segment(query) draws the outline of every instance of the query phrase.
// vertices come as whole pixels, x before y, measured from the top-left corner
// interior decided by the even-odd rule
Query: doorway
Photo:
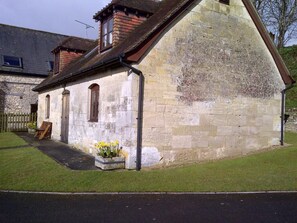
[[[64,90],[62,94],[62,108],[61,125],[61,141],[65,143],[68,143],[69,124],[69,101],[70,93],[68,90]]]

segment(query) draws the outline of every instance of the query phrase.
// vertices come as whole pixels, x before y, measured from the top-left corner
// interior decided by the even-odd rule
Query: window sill
[[[112,45],[109,46],[104,48],[101,47],[100,49],[100,53],[102,53],[112,48]]]
[[[98,122],[98,120],[88,120],[88,122],[92,122],[95,123],[93,122]]]
[[[16,66],[4,64],[2,64],[2,67],[10,68],[23,69],[23,67],[21,66]]]

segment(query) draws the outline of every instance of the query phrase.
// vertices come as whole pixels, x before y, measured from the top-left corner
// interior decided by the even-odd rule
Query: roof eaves
[[[71,73],[65,77],[60,78],[56,78],[56,80],[47,84],[46,83],[43,87],[42,83],[31,90],[39,92],[46,89],[57,86],[62,84],[67,83],[74,79],[76,79],[80,77],[89,72],[98,70],[106,68],[118,62],[119,62],[119,57],[115,57],[102,61],[101,61],[91,66],[81,70]]]
[[[48,74],[32,73],[25,72],[21,71],[17,71],[9,70],[0,69],[1,73],[13,74],[27,76],[42,77],[48,77]]]

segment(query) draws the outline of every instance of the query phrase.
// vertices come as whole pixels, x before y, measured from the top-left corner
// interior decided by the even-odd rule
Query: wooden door
[[[67,143],[68,143],[69,124],[69,102],[70,92],[68,90],[64,90],[64,92],[62,94],[62,105],[61,128],[61,141]]]

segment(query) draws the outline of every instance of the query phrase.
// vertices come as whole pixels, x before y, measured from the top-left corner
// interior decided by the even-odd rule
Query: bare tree
[[[263,19],[264,12],[267,6],[267,4],[268,0],[251,0],[253,4],[258,12],[261,18]]]
[[[258,12],[264,23],[269,31],[275,34],[275,42],[278,49],[284,47],[287,42],[293,38],[297,37],[297,0],[251,0]]]

